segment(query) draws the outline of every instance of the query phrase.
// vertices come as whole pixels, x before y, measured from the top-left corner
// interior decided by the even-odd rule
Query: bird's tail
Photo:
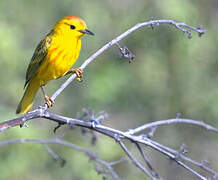
[[[37,91],[40,87],[40,84],[35,81],[34,80],[33,78],[29,83],[21,100],[17,108],[16,113],[16,114],[21,113],[25,114],[26,113],[27,113],[32,106],[33,105],[33,101]]]

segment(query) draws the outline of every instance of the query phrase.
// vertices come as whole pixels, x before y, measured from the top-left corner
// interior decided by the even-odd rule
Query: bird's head
[[[53,28],[54,32],[63,34],[67,34],[69,36],[73,37],[77,37],[79,38],[86,34],[90,35],[94,35],[94,33],[93,33],[87,29],[86,23],[80,18],[76,16],[66,16],[55,24]]]

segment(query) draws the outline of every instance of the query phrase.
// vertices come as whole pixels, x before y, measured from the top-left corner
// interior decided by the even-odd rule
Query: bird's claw
[[[74,68],[76,69],[72,69],[71,72],[76,74],[76,79],[78,82],[82,82],[83,72],[84,71],[80,68]]]
[[[55,102],[55,101],[48,96],[45,96],[45,100],[48,107],[48,108],[52,107]]]

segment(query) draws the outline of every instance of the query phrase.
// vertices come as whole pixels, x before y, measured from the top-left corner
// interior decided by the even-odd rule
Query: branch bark
[[[80,68],[83,70],[86,68],[89,63],[90,63],[105,51],[114,45],[117,45],[117,43],[132,33],[140,28],[145,27],[151,27],[152,29],[156,26],[158,26],[161,24],[168,24],[173,26],[181,31],[185,34],[188,34],[188,37],[191,38],[192,36],[191,30],[192,31],[194,31],[198,33],[199,37],[203,35],[206,31],[205,29],[193,27],[188,25],[184,23],[176,22],[172,20],[152,20],[148,22],[139,23],[134,26],[123,33],[106,44],[92,55],[87,59],[85,61],[81,66]],[[74,74],[73,73],[67,81],[61,85],[61,86],[51,97],[54,101],[58,95],[76,78],[76,75]],[[47,109],[47,105],[45,103],[44,107]]]
[[[135,159],[122,142],[121,139],[126,139],[131,142],[145,145],[159,152],[178,163],[178,164],[197,177],[202,180],[206,180],[207,178],[196,171],[183,162],[187,162],[209,173],[215,177],[218,173],[213,170],[209,167],[203,166],[203,164],[186,157],[178,151],[174,150],[148,138],[143,134],[135,135],[130,131],[125,131],[125,132],[105,126],[100,124],[95,124],[93,127],[93,122],[61,116],[47,111],[42,109],[36,110],[28,117],[32,118],[39,117],[54,121],[60,124],[67,124],[71,126],[77,126],[84,127],[113,138],[123,149],[134,164],[145,173],[152,179],[155,179],[151,172],[148,171],[139,161]],[[198,121],[186,119],[174,119],[172,123],[185,123],[198,125]],[[203,122],[203,126],[207,131],[218,132],[218,129],[214,128],[205,128],[209,126]],[[7,145],[7,144],[16,143],[16,139],[11,141],[0,142],[0,146]],[[14,120],[23,122],[24,118],[18,118]],[[168,124],[169,120],[165,120],[166,122],[163,121],[162,124]],[[98,120],[98,117],[94,118]],[[15,124],[19,124],[17,121]],[[21,139],[19,142],[23,142]]]
[[[114,139],[120,146],[124,151],[136,167],[137,167],[149,177],[152,179],[162,179],[158,174],[153,168],[143,152],[140,145],[145,145],[161,153],[167,157],[171,159],[191,173],[195,176],[203,180],[208,179],[187,165],[188,163],[201,169],[209,173],[213,177],[218,177],[217,172],[206,166],[185,156],[178,151],[175,150],[161,144],[145,136],[146,135],[141,132],[147,129],[153,129],[151,134],[155,133],[155,128],[156,128],[162,125],[167,125],[175,123],[181,123],[190,124],[202,127],[209,131],[213,132],[218,133],[218,129],[215,128],[203,122],[189,119],[173,119],[158,121],[142,125],[142,126],[124,132],[110,127],[105,126],[101,124],[96,124],[92,122],[93,118],[89,118],[91,121],[86,121],[82,119],[75,119],[58,115],[47,111],[47,104],[41,106],[26,114],[14,119],[0,123],[0,132],[4,131],[7,129],[17,126],[25,126],[28,121],[32,120],[36,120],[38,118],[42,118],[54,121],[60,125],[58,127],[64,124],[78,126],[83,127],[110,137]],[[123,57],[129,58],[129,57],[133,58],[134,56],[128,49],[127,47],[123,48],[119,46],[118,42],[133,32],[140,28],[145,27],[149,27],[153,28],[162,24],[166,24],[171,25],[188,35],[188,39],[192,37],[192,31],[197,32],[200,36],[206,32],[206,30],[201,28],[196,28],[183,23],[176,22],[171,20],[153,20],[137,24],[123,33],[106,44],[91,56],[79,67],[83,70],[94,60],[101,54],[113,45],[117,45],[119,48],[121,53],[128,51],[127,54],[123,54]],[[68,142],[64,141],[59,138],[55,139],[47,139],[42,140],[26,139],[11,140],[2,142],[0,142],[0,146],[17,143],[24,143],[29,142],[43,144],[54,143],[64,145],[83,152],[88,155],[91,153]],[[138,150],[148,167],[148,169],[139,162],[132,154],[127,148],[123,142],[124,139],[128,140],[134,143],[138,149]],[[76,77],[75,73],[69,77],[66,82],[62,84],[60,88],[50,97],[54,100]],[[111,164],[104,161],[100,159],[96,159],[96,162],[98,162],[106,167],[114,179],[119,179],[119,178],[111,166]],[[57,159],[58,157],[52,150],[46,147],[47,150],[53,157]],[[96,117],[97,120],[103,117]]]

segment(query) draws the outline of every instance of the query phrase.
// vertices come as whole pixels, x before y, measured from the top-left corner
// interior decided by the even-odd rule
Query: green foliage
[[[76,15],[82,17],[87,23],[88,28],[95,33],[95,37],[83,37],[83,48],[79,60],[76,64],[77,67],[88,57],[107,42],[137,23],[147,21],[151,18],[156,19],[170,19],[183,22],[193,26],[202,25],[209,31],[200,38],[194,32],[191,41],[178,30],[171,26],[162,25],[151,30],[150,28],[141,29],[133,33],[120,43],[126,45],[136,56],[135,61],[131,64],[121,58],[117,48],[113,47],[100,56],[91,64],[87,68],[84,73],[84,82],[80,84],[73,82],[56,100],[56,105],[50,110],[75,118],[77,113],[82,111],[82,107],[90,107],[98,112],[104,110],[109,113],[109,119],[103,122],[119,129],[128,129],[147,122],[175,117],[178,112],[182,113],[182,117],[201,120],[218,127],[218,59],[217,13],[218,5],[216,0],[207,1],[199,0],[190,1],[186,0],[145,1],[141,0],[123,0],[117,1],[113,0],[101,1],[49,0],[45,1],[23,0],[18,1],[12,0],[0,0],[0,7],[0,107],[1,121],[13,118],[18,103],[22,95],[26,69],[35,47],[45,34],[49,32],[55,22],[66,15]],[[68,148],[56,145],[51,146],[55,151],[67,160],[66,167],[60,168],[40,145],[32,144],[7,145],[0,148],[0,164],[1,170],[0,179],[43,179],[47,180],[54,179],[103,179],[95,172],[93,163],[83,154]],[[176,150],[182,143],[186,143],[192,152],[198,152],[197,160],[202,161],[202,157],[212,159],[213,168],[218,169],[217,142],[217,136],[204,137],[204,141],[200,138],[207,133],[185,126],[174,126],[169,128],[162,128],[156,134],[158,141],[172,145]],[[81,136],[80,131],[74,130],[64,139],[97,152],[104,159],[110,161],[117,160],[123,156],[123,152],[116,143],[104,137],[100,137],[99,142],[96,146],[92,147],[86,137]],[[52,131],[55,124],[43,120],[29,123],[30,128],[14,128],[1,134],[0,141],[19,138],[46,138],[53,137]],[[122,163],[115,167],[122,179],[144,179],[145,177],[130,163]],[[155,156],[148,150],[149,157],[162,174],[165,179],[175,179],[172,175],[173,171],[168,172],[172,165],[167,166],[158,162],[162,161],[159,156]],[[50,96],[66,78],[62,78],[48,84],[46,89]],[[40,92],[36,99],[36,106],[43,103]],[[185,173],[175,171],[179,180]],[[206,147],[199,149],[199,145]],[[211,149],[209,153],[208,149],[209,145]]]

